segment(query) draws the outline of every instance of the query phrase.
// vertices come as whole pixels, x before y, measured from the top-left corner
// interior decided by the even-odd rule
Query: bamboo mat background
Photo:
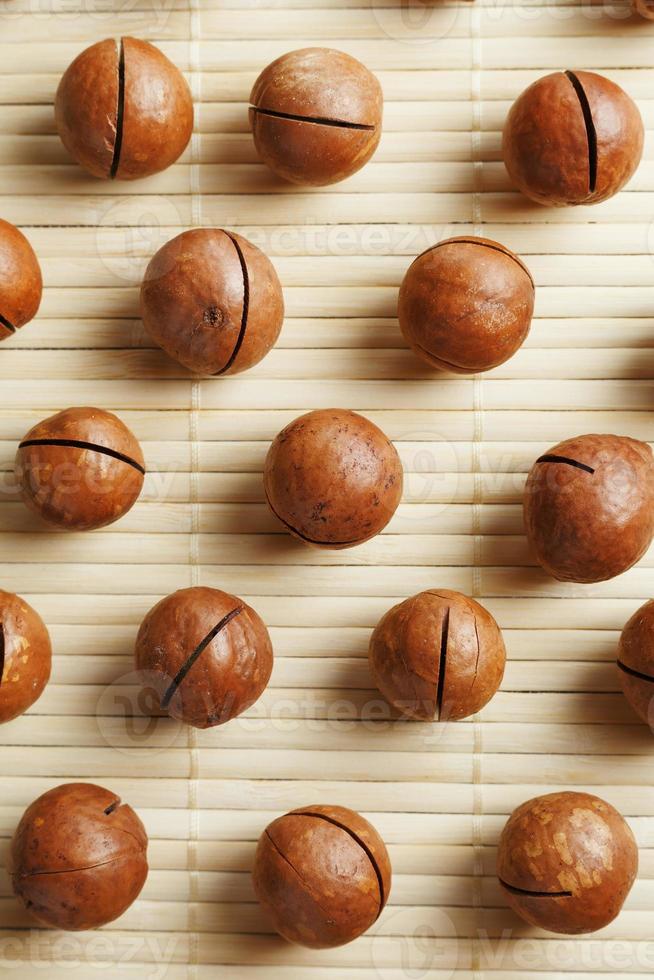
[[[33,929],[0,871],[0,974],[54,980],[118,975],[161,980],[423,980],[521,980],[524,976],[646,978],[654,967],[654,798],[651,736],[619,695],[613,661],[618,633],[629,615],[654,592],[653,554],[619,579],[594,587],[559,586],[535,568],[522,535],[520,499],[526,471],[539,453],[566,436],[604,430],[654,440],[654,228],[654,25],[629,17],[626,7],[483,0],[463,5],[355,0],[2,0],[0,7],[0,215],[25,229],[41,258],[47,288],[39,319],[2,345],[0,353],[0,587],[26,595],[51,627],[56,653],[52,683],[29,714],[0,729],[0,862],[23,808],[49,786],[81,778],[108,785],[139,811],[151,836],[151,874],[141,898],[122,919],[100,932],[73,935]],[[288,315],[279,345],[256,369],[232,379],[195,381],[147,344],[138,319],[138,284],[149,255],[180,229],[202,224],[235,228],[269,252],[284,283]],[[579,940],[555,938],[521,924],[506,908],[494,877],[495,842],[508,812],[525,798],[560,787],[586,788],[607,798],[628,816],[641,848],[641,874],[621,917],[601,934]],[[258,833],[279,812],[311,802],[339,803],[364,811],[387,839],[395,871],[390,904],[369,934],[347,947],[319,953],[293,948],[271,934],[253,898],[248,874]],[[134,184],[93,181],[68,160],[54,133],[51,105],[58,77],[79,49],[121,32],[153,40],[189,74],[196,102],[196,133],[185,157],[165,174]],[[271,686],[247,717],[206,733],[143,719],[131,672],[132,642],[143,614],[162,594],[198,582],[246,596],[270,626],[277,656]],[[628,190],[601,206],[557,211],[538,208],[512,192],[501,163],[499,131],[511,100],[535,77],[556,68],[598,68],[625,86],[639,103],[649,132],[642,166]],[[297,413],[323,406],[349,407],[366,413],[396,441],[407,475],[404,500],[386,533],[360,548],[332,553],[306,549],[281,531],[264,506],[260,470],[269,441]],[[538,285],[536,318],[527,345],[509,363],[484,376],[465,379],[429,373],[405,347],[395,321],[396,290],[413,255],[444,236],[474,232],[498,239],[524,256]],[[337,46],[378,72],[386,97],[385,134],[374,162],[342,185],[309,193],[279,183],[255,160],[245,111],[251,83],[270,59],[307,43]],[[502,690],[478,719],[439,727],[388,720],[371,690],[365,653],[370,630],[391,603],[434,585],[477,595],[500,621],[510,657]],[[144,497],[122,521],[103,532],[85,535],[45,533],[17,502],[11,471],[16,442],[37,419],[74,403],[117,410],[143,442],[149,472]]]

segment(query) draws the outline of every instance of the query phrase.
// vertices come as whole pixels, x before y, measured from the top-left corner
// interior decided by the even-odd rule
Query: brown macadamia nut
[[[311,412],[294,420],[275,437],[267,454],[264,471],[264,486],[267,500],[272,511],[291,533],[308,544],[330,548],[347,548],[367,541],[381,531],[392,517],[400,501],[403,485],[402,466],[396,450],[381,430],[367,419],[350,410],[326,409]]]
[[[68,530],[91,530],[110,524],[122,517],[135,503],[143,486],[145,471],[143,455],[138,441],[121,420],[112,413],[97,408],[83,407],[67,409],[44,420],[31,429],[19,445],[16,457],[15,470],[22,498],[26,505],[47,523]]]
[[[38,260],[29,242],[20,230],[10,223],[0,219],[0,341],[4,340],[35,317],[40,306],[42,295],[42,275]]]
[[[218,590],[205,587],[195,587],[180,590],[166,597],[151,609],[143,621],[136,640],[135,661],[144,687],[153,691],[163,712],[198,729],[223,724],[245,711],[256,702],[267,686],[273,666],[273,653],[268,631],[258,614],[240,598]]]
[[[532,799],[516,809],[505,826],[498,846],[497,874],[508,904],[523,919],[532,925],[557,933],[582,934],[597,931],[612,922],[619,913],[635,880],[638,868],[638,851],[634,837],[627,823],[614,807],[595,796],[580,792],[558,792]]]
[[[617,664],[620,681],[625,697],[638,716],[654,730],[654,600],[650,600],[638,609],[629,620],[622,631],[619,643]]]
[[[649,445],[630,438],[612,435],[584,435],[561,442],[538,459],[529,473],[524,496],[524,513],[527,536],[538,561],[549,574],[562,581],[590,583],[608,580],[632,567],[648,549],[654,534],[654,458]]]
[[[359,170],[372,156],[380,141],[383,107],[382,90],[376,77],[356,59],[342,52],[325,48],[306,48],[285,54],[267,67],[255,82],[250,98],[250,123],[258,156],[279,176],[294,183],[309,185],[326,185],[340,181]]]
[[[193,103],[189,87],[180,71],[159,49],[147,42],[124,36],[120,41],[109,39],[96,43],[79,54],[63,75],[55,98],[55,121],[62,142],[75,161],[96,177],[130,180],[148,176],[166,169],[180,157],[189,142],[193,127]]]
[[[134,811],[109,790],[92,784],[72,783],[56,787],[38,798],[24,813],[11,844],[8,867],[15,893],[40,924],[61,929],[76,931],[97,928],[120,917],[139,895],[147,877],[147,836],[142,823]]]
[[[41,695],[50,677],[51,665],[51,644],[47,628],[38,614],[23,598],[0,589],[0,723],[8,722],[26,711]]]
[[[632,6],[635,12],[647,19],[654,20],[654,0],[633,0]]]
[[[418,594],[391,608],[382,618],[372,634],[369,647],[369,662],[374,683],[388,702],[406,716],[421,720],[458,720],[476,713],[488,703],[500,686],[505,668],[506,653],[501,631],[491,614],[473,599],[449,590],[430,590]]]
[[[541,204],[559,206],[597,203],[606,200],[621,190],[634,174],[642,157],[644,138],[643,122],[635,103],[619,86],[603,76],[585,71],[553,73],[538,80],[525,90],[510,109],[503,135],[503,158],[511,180],[526,196]]]
[[[237,234],[217,229],[195,229],[183,233],[165,244],[149,263],[141,290],[141,313],[146,331],[167,354],[194,373],[210,375],[234,374],[248,369],[261,360],[276,342],[283,323],[284,303],[280,282],[270,260],[259,249]]]
[[[391,886],[391,864],[385,845],[375,828],[359,814],[344,807],[312,805],[295,810],[273,821],[261,835],[257,848],[253,873],[254,891],[277,931],[290,942],[316,949],[343,945],[357,938],[375,922],[386,904]]]
[[[419,357],[431,366],[458,373],[474,373],[488,370],[504,362],[514,354],[527,337],[533,313],[535,293],[533,279],[521,260],[501,244],[482,238],[469,236],[445,240],[422,253],[409,268],[401,287],[399,297],[399,322],[404,337]]]

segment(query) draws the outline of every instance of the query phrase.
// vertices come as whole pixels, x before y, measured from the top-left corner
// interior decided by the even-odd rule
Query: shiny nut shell
[[[524,499],[524,512],[527,535],[537,560],[547,572],[559,580],[586,583],[608,580],[632,567],[645,554],[654,534],[654,459],[649,445],[630,438],[612,435],[584,435],[560,443],[537,460],[528,476]]]
[[[94,929],[118,918],[137,898],[147,877],[147,836],[142,823],[134,811],[109,790],[91,784],[73,783],[56,787],[37,799],[24,813],[11,843],[8,868],[15,893],[41,924],[64,930]]]
[[[151,175],[165,169],[177,160],[189,142],[193,127],[193,103],[188,85],[180,72],[159,49],[145,41],[125,36],[119,41],[109,39],[96,43],[79,54],[63,75],[55,98],[55,121],[64,146],[75,160],[94,176],[103,178],[134,179]]]
[[[51,665],[51,643],[47,628],[38,614],[22,597],[0,590],[0,724],[12,720],[28,709],[41,695],[50,677]]]
[[[49,524],[68,530],[90,530],[110,524],[124,515],[134,504],[142,489],[145,471],[143,455],[138,441],[118,417],[101,409],[85,407],[67,409],[40,422],[30,430],[20,444],[16,455],[15,470],[22,498],[27,506]]]
[[[141,290],[141,313],[147,333],[168,355],[194,373],[212,375],[232,374],[246,370],[261,360],[276,342],[283,323],[284,307],[281,285],[270,260],[257,248],[239,235],[218,229],[195,229],[183,233],[165,244],[149,263]]]
[[[617,85],[601,75],[584,71],[551,73],[535,82],[516,100],[509,113],[503,133],[503,158],[511,180],[525,195],[542,204],[558,206],[595,203],[606,200],[618,192],[634,174],[643,155],[644,129],[640,114],[633,100]]]
[[[218,590],[204,587],[195,587],[177,591],[163,599],[148,612],[140,628],[135,647],[135,662],[144,686],[154,691],[162,709],[171,716],[195,727],[202,728],[223,724],[249,708],[262,694],[269,680],[273,664],[272,648],[267,629],[257,613],[240,598]]]
[[[494,696],[502,681],[506,657],[502,634],[493,617],[475,600],[448,590],[430,590],[418,594],[391,608],[382,618],[372,634],[369,647],[369,662],[374,683],[386,699],[404,715],[421,720],[457,720],[475,714]]]
[[[19,229],[10,223],[0,219],[0,341],[5,339],[34,318],[40,306],[42,295],[42,276],[38,260],[29,242]]]
[[[381,88],[376,78],[364,65],[345,53],[328,48],[307,48],[285,54],[266,68],[256,81],[251,94],[250,122],[258,155],[278,176],[298,184],[323,185],[339,181],[359,170],[372,156],[380,140],[383,105]]]
[[[624,818],[609,804],[594,796],[579,792],[559,792],[532,799],[516,809],[505,826],[498,846],[497,873],[506,901],[516,913],[529,923],[556,933],[581,934],[595,931],[609,924],[618,915],[635,880],[638,868],[638,849],[632,833]]]
[[[254,891],[277,931],[290,942],[317,949],[337,946],[350,942],[368,929],[377,919],[388,899],[391,885],[391,865],[386,848],[376,829],[357,813],[343,806],[305,806],[274,820],[262,834],[257,848],[253,873]]]
[[[638,609],[625,625],[620,638],[617,661],[619,681],[626,698],[640,718],[654,729],[654,600],[650,600]]]
[[[343,548],[362,543],[380,532],[392,517],[400,501],[403,483],[402,467],[396,450],[381,430],[366,418],[350,410],[326,409],[311,412],[294,420],[275,437],[267,454],[264,470],[264,488],[270,508],[291,533],[310,545],[334,548]]]
[[[503,363],[515,353],[527,337],[533,313],[535,292],[532,277],[520,259],[504,246],[491,240],[469,236],[445,240],[420,255],[411,265],[403,281],[399,296],[399,322],[404,337],[421,359],[434,367],[458,373],[474,373],[491,369]]]

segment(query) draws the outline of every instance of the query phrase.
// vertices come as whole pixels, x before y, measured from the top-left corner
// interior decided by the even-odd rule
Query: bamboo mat
[[[654,970],[654,798],[651,736],[619,695],[613,661],[618,633],[635,608],[654,593],[654,553],[624,576],[595,587],[559,585],[534,568],[522,533],[520,499],[526,471],[538,454],[564,437],[603,430],[654,441],[654,146],[654,25],[629,16],[625,6],[486,0],[464,5],[354,0],[120,0],[0,0],[0,215],[24,228],[42,260],[46,287],[40,318],[3,344],[0,355],[0,587],[26,595],[51,627],[56,652],[52,683],[32,711],[0,731],[0,862],[23,808],[49,786],[82,778],[112,787],[138,810],[151,834],[151,873],[141,898],[119,921],[99,932],[73,935],[33,929],[0,871],[0,975],[61,980],[115,976],[164,980],[447,980],[612,977],[644,980]],[[149,256],[174,233],[197,224],[236,229],[270,253],[284,284],[288,315],[278,346],[259,366],[235,378],[196,382],[147,343],[138,319],[138,284]],[[641,847],[641,873],[621,917],[602,933],[578,940],[557,938],[522,925],[507,909],[494,877],[495,841],[510,809],[529,797],[564,786],[596,791],[626,813]],[[389,844],[395,875],[390,903],[371,932],[348,947],[317,953],[291,947],[271,934],[254,901],[249,874],[256,838],[269,820],[288,809],[316,801],[352,806],[369,816]],[[149,180],[131,184],[98,182],[70,163],[54,132],[51,105],[58,77],[79,50],[102,37],[126,33],[155,41],[189,75],[196,103],[196,133],[180,164]],[[198,582],[247,597],[270,626],[277,658],[270,688],[248,716],[207,733],[143,720],[131,672],[132,645],[140,618],[161,595]],[[636,97],[649,130],[644,162],[628,190],[600,207],[542,210],[512,192],[500,159],[499,131],[511,100],[535,77],[559,67],[603,70]],[[321,405],[360,409],[395,440],[407,473],[404,500],[385,533],[360,548],[337,552],[310,551],[280,532],[263,502],[261,467],[270,440],[293,416]],[[464,379],[431,373],[405,348],[395,320],[396,291],[412,256],[444,236],[474,232],[498,239],[525,257],[538,285],[536,318],[528,343],[509,363],[486,375]],[[306,44],[333,45],[358,57],[379,74],[386,97],[385,133],[373,163],[340,186],[309,192],[280,185],[256,160],[247,128],[247,98],[254,77],[275,56]],[[390,604],[434,585],[479,596],[504,629],[510,658],[502,690],[477,719],[439,727],[378,719],[365,658],[370,630]],[[44,533],[17,501],[11,470],[16,442],[38,418],[77,403],[117,410],[143,442],[149,473],[143,498],[122,522],[88,535]]]

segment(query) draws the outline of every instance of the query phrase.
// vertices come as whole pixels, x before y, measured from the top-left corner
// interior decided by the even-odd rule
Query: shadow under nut
[[[638,868],[638,849],[633,835],[626,821],[611,805],[592,795],[579,792],[562,792],[545,795],[528,801],[516,809],[508,820],[500,838],[497,859],[497,876],[508,904],[519,916],[532,925],[557,933],[578,935],[593,932],[609,924],[618,915],[635,880]]]
[[[584,71],[556,72],[541,78],[526,89],[513,105],[508,115],[503,134],[503,158],[510,177],[518,189],[538,203],[557,206],[595,203],[606,200],[618,192],[634,174],[641,160],[644,140],[644,127],[639,111],[632,99],[617,85],[601,75]]]
[[[307,544],[330,548],[347,548],[367,541],[383,529],[394,514],[402,495],[403,476],[401,463],[394,447],[381,430],[366,418],[350,410],[326,409],[308,413],[294,420],[275,437],[267,454],[264,469],[264,490],[271,510],[290,532]]]
[[[92,530],[112,523],[124,515],[135,503],[143,487],[145,471],[143,455],[138,441],[120,419],[112,413],[93,408],[75,408],[65,410],[44,420],[31,429],[19,445],[16,456],[15,469],[22,499],[29,508],[47,523],[67,530]]]
[[[619,643],[617,662],[619,681],[626,699],[643,722],[654,728],[654,600],[650,600],[638,609],[629,620],[622,631]]]
[[[649,445],[626,437],[592,434],[567,440],[552,448],[533,465],[527,480],[524,498],[524,513],[527,536],[537,560],[548,573],[562,581],[589,583],[608,580],[632,567],[648,549],[654,534],[654,459]]]
[[[55,97],[55,120],[60,137],[71,156],[92,175],[102,178],[134,179],[151,175],[165,169],[177,160],[189,142],[193,127],[193,104],[188,84],[176,66],[153,44],[130,37],[124,37],[118,42],[112,38],[94,44],[79,54],[63,75]]]
[[[0,723],[8,722],[20,715],[39,699],[50,677],[52,652],[49,633],[40,616],[24,599],[11,593],[0,590]]]
[[[267,629],[255,610],[237,597],[216,589],[195,587],[178,591],[163,599],[149,611],[140,627],[135,648],[135,663],[144,687],[153,690],[163,712],[194,727],[205,728],[223,724],[245,711],[258,700],[268,684],[273,666],[272,646]]]
[[[506,654],[501,631],[490,613],[474,600],[450,590],[430,590],[418,594],[391,608],[382,618],[373,632],[369,646],[369,660],[373,681],[386,700],[408,718],[430,721],[453,721],[467,717],[481,710],[496,693],[503,678]]]
[[[376,921],[387,902],[391,886],[391,867],[386,847],[374,827],[356,812],[337,806],[307,806],[286,814],[272,822],[260,837],[252,873],[255,893],[278,932],[289,941],[315,949],[339,946],[356,939]]]
[[[398,314],[402,333],[415,352],[432,367],[464,374],[488,370],[503,363],[517,351],[528,335],[534,308],[535,293],[533,280],[525,264],[508,249],[494,241],[473,236],[446,239],[423,253],[411,265],[400,288]]]
[[[283,324],[284,304],[281,286],[273,265],[265,254],[241,236],[219,229],[195,229],[183,233],[165,244],[149,262],[141,289],[141,313],[147,333],[168,355],[194,373],[206,375],[231,375],[248,369],[261,360],[275,344]]]
[[[146,831],[136,813],[109,790],[91,784],[71,783],[54,788],[36,800],[23,815],[11,843],[8,868],[14,891],[34,917],[43,925],[74,931],[97,928],[118,918],[138,897],[148,875]]]
[[[383,104],[381,88],[376,78],[364,65],[345,53],[328,48],[309,48],[287,53],[267,67],[256,81],[251,94],[250,123],[258,156],[279,176],[295,183],[320,186],[337,182],[356,172],[371,158],[380,141]]]
[[[36,316],[42,299],[42,276],[39,262],[29,242],[19,229],[10,223],[0,219],[0,341],[10,336]]]

